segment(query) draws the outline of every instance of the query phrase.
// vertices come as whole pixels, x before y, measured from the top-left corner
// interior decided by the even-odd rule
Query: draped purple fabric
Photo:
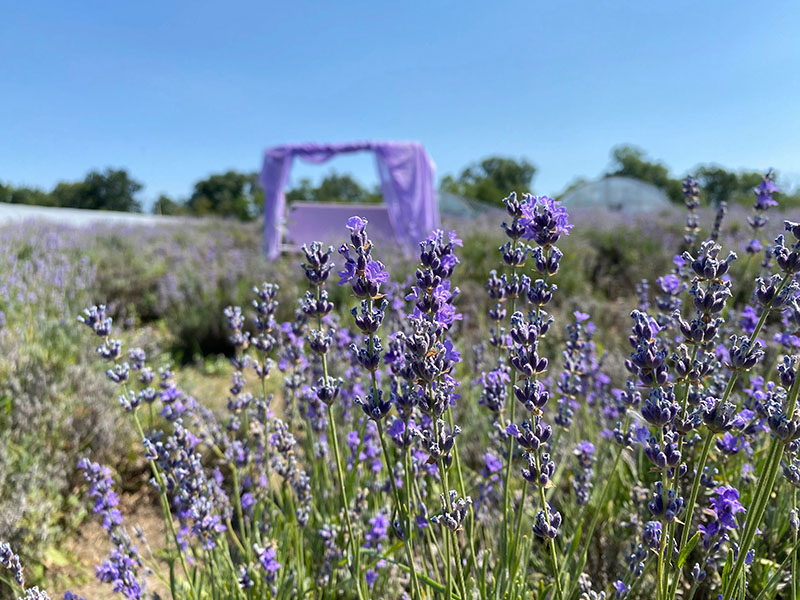
[[[434,188],[434,166],[421,144],[414,142],[384,142],[365,141],[337,144],[317,144],[311,143],[276,146],[266,151],[259,181],[265,193],[264,228],[264,251],[268,258],[273,259],[279,255],[286,202],[284,192],[289,179],[293,158],[298,157],[310,163],[323,163],[338,154],[367,150],[375,152],[382,193],[387,206],[388,215],[398,241],[406,245],[413,246],[439,225],[439,217]]]

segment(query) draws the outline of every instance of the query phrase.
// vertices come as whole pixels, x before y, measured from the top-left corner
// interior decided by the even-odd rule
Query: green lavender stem
[[[555,582],[556,594],[555,599],[560,600],[563,596],[563,592],[561,587],[560,576],[556,551],[555,546],[555,539],[548,542],[551,565]],[[540,499],[546,522],[550,526],[550,516],[543,486],[539,485],[538,487]],[[541,473],[541,464],[539,454],[537,451],[535,456],[537,472]]]
[[[343,469],[332,408],[332,405],[328,405],[328,418],[330,435],[333,443],[334,455],[337,469],[338,481],[350,546],[352,554],[352,562],[350,565],[351,573],[355,581],[359,600],[365,600],[360,581],[360,557],[349,513],[350,506],[347,497]],[[323,357],[324,373],[325,381],[327,381],[327,368]]]
[[[792,595],[793,600],[797,600],[797,581],[798,577],[797,570],[797,558],[794,549],[791,553],[792,561],[791,573]],[[797,511],[797,492],[796,488],[792,488],[792,509]],[[794,546],[796,546],[798,542],[798,532],[795,528],[793,535]]]
[[[404,523],[409,524],[408,511],[404,506],[400,499],[400,495],[395,482],[391,467],[391,459],[384,439],[382,422],[376,419],[377,428],[382,450],[386,464],[389,478],[396,506]],[[403,541],[410,570],[412,579],[412,588],[416,598],[421,598],[421,592],[410,544],[410,531],[406,531]],[[375,375],[373,371],[373,384],[375,384]]]

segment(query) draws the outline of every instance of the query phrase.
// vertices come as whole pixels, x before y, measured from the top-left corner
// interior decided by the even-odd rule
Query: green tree
[[[82,182],[63,182],[58,184],[51,193],[52,201],[55,206],[100,210],[109,210],[127,212],[141,212],[143,206],[134,196],[143,188],[142,184],[130,177],[126,170],[107,168],[104,172],[90,171]]]
[[[25,187],[15,188],[8,185],[8,191],[6,197],[8,202],[16,204],[50,206],[56,206],[53,197],[48,193],[38,189]]]
[[[519,194],[530,192],[533,178],[536,172],[536,167],[525,159],[518,160],[497,156],[490,156],[465,168],[457,179],[450,175],[443,177],[440,187],[442,191],[494,204],[508,195],[511,191],[515,191]]]
[[[351,175],[347,174],[340,175],[334,171],[323,179],[315,192],[315,201],[322,202],[360,203],[381,202],[381,194],[374,192],[370,192],[360,185]]]
[[[89,208],[87,199],[85,199],[86,189],[84,182],[59,182],[49,195],[52,201],[54,206],[62,207],[81,208]]]
[[[193,192],[186,205],[189,212],[196,215],[207,215],[211,214],[228,217],[235,217],[241,220],[249,220],[253,219],[263,212],[263,192],[258,184],[258,175],[254,173],[243,173],[230,170],[223,174],[215,174],[196,183]]]
[[[152,213],[158,215],[177,215],[185,213],[185,206],[181,203],[175,201],[163,194],[161,194],[152,207]]]
[[[370,191],[365,188],[352,176],[348,174],[339,174],[333,171],[322,180],[318,186],[314,187],[309,179],[305,178],[300,179],[297,186],[286,192],[286,199],[291,202],[314,202],[337,203],[382,203],[382,195],[378,188]]]
[[[293,188],[287,191],[285,195],[288,202],[311,202],[315,201],[315,195],[316,189],[312,184],[310,179],[306,178],[301,178],[297,185]]]
[[[134,196],[143,188],[142,184],[130,177],[126,170],[108,168],[102,173],[93,171],[88,174],[83,182],[85,193],[85,208],[101,210],[111,210],[129,212],[142,212],[142,205]]]
[[[612,151],[612,166],[606,176],[623,176],[650,183],[664,191],[673,202],[681,202],[683,197],[681,180],[671,178],[668,167],[660,162],[651,161],[641,149],[627,145],[615,147]]]
[[[707,165],[698,167],[694,170],[694,174],[707,197],[710,203],[717,205],[724,201],[730,202],[734,195],[740,192],[740,182],[737,174],[716,165]]]

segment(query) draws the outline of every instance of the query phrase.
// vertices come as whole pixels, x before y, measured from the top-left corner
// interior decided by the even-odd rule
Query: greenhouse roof
[[[568,209],[599,208],[622,212],[654,212],[669,208],[671,204],[666,194],[660,189],[652,185],[632,178],[613,176],[590,182],[566,193],[560,199]]]

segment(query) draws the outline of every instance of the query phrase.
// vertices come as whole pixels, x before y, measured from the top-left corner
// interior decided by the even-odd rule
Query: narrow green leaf
[[[567,558],[572,557],[581,541],[583,521],[581,521],[574,534],[573,539],[571,543],[569,548]],[[603,508],[598,506],[596,510],[600,510]],[[588,544],[591,540],[586,540]]]
[[[539,584],[539,588],[538,599],[540,600],[544,600],[547,594],[553,585],[554,584],[545,584],[543,580],[540,580]]]
[[[728,556],[722,572],[722,577],[723,591],[728,589],[730,574],[732,568],[733,558],[733,551],[729,549]]]
[[[691,552],[697,544],[701,536],[701,532],[699,531],[688,540],[686,544],[681,550],[677,562],[677,566],[679,570],[683,565]]]

